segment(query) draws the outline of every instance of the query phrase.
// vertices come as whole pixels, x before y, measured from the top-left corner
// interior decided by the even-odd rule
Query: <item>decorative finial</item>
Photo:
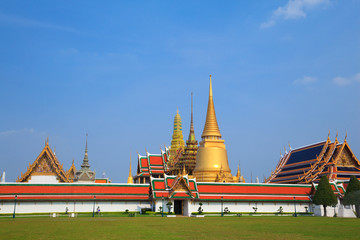
[[[336,130],[336,140],[337,142],[338,134],[338,130]]]
[[[292,150],[290,143],[290,141],[288,141],[288,143],[290,151]]]
[[[56,146],[54,146],[54,154],[56,157]]]
[[[344,141],[348,140],[347,139],[347,130],[346,133],[345,140]]]
[[[177,114],[179,114],[179,109],[177,107]]]
[[[86,133],[86,151],[87,149],[88,137],[88,133]]]
[[[212,85],[211,74],[210,77],[210,82],[209,93],[209,97],[212,97],[213,96],[212,91]]]
[[[49,135],[48,135],[45,142],[45,145],[48,145],[49,143]]]
[[[328,139],[330,139],[330,129],[328,129]]]

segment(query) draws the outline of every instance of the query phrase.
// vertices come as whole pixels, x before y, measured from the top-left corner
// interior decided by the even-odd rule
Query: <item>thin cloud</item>
[[[306,11],[307,11],[319,6],[328,4],[330,0],[289,0],[286,5],[278,7],[277,9],[273,11],[271,16],[269,20],[265,22],[260,25],[260,28],[269,28],[275,26],[277,20],[282,20],[297,19],[302,18],[306,18],[307,14]]]
[[[335,85],[342,86],[346,86],[351,85],[351,84],[356,82],[360,82],[360,73],[358,73],[351,77],[341,77],[339,76],[334,78],[332,81]]]
[[[310,84],[315,83],[318,79],[315,77],[308,76],[304,76],[303,78],[298,79],[294,81],[294,84]]]
[[[6,24],[20,26],[24,27],[41,28],[56,30],[60,31],[71,32],[76,32],[76,30],[72,28],[62,26],[54,24],[48,23],[43,22],[18,16],[8,15],[0,13],[0,23],[4,23]]]
[[[0,136],[6,136],[4,137],[18,134],[31,134],[35,133],[35,130],[33,128],[27,129],[29,128],[23,128],[25,129],[15,130],[9,130],[0,132]]]

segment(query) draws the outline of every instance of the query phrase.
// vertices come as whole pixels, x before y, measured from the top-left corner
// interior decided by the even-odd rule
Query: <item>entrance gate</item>
[[[178,215],[182,215],[183,213],[183,201],[181,200],[174,200],[174,213]]]

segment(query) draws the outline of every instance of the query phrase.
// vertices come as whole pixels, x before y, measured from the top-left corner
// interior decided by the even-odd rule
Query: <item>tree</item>
[[[315,194],[313,198],[313,202],[317,205],[323,205],[324,209],[324,216],[327,216],[326,209],[327,206],[331,206],[336,205],[338,200],[334,193],[330,184],[327,177],[325,175],[323,176],[322,176],[319,183]]]
[[[168,214],[172,213],[171,212],[172,205],[173,205],[171,201],[170,201],[166,204],[168,209]]]
[[[360,182],[355,176],[351,176],[350,179],[349,183],[346,189],[346,191],[344,197],[344,204],[347,205],[355,205],[356,216],[359,218],[360,218]]]

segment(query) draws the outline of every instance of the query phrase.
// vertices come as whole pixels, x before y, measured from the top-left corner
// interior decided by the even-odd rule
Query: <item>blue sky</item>
[[[11,1],[0,1],[0,171],[6,171],[7,181],[14,181],[40,153],[48,135],[51,148],[55,146],[59,161],[68,169],[73,158],[78,169],[83,159],[86,132],[88,132],[89,162],[100,178],[103,172],[115,182],[126,182],[130,153],[135,175],[136,151],[144,156],[145,148],[151,153],[160,153],[160,146],[170,145],[173,120],[178,107],[183,121],[183,134],[187,139],[190,122],[190,94],[194,91],[194,119],[196,135],[198,142],[204,126],[208,95],[208,76],[212,73],[214,100],[219,126],[227,148],[230,166],[234,175],[239,161],[246,180],[250,182],[250,176],[262,178],[269,175],[279,160],[279,150],[290,143],[293,148],[325,140],[330,128],[332,141],[338,129],[341,142],[348,132],[348,141],[356,156],[360,157],[359,97],[360,83],[360,2],[355,0],[343,1],[328,0],[256,1],[100,1]]]

